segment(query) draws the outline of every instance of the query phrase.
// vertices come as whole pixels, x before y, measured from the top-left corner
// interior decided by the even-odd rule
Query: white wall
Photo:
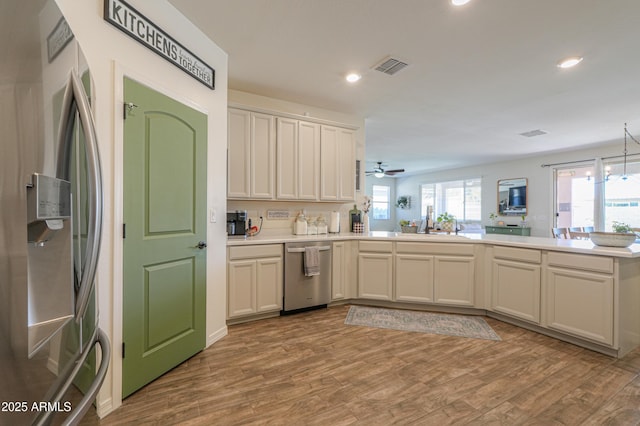
[[[292,224],[297,214],[303,209],[308,217],[316,218],[320,216],[324,216],[328,224],[330,211],[339,211],[341,219],[341,230],[348,230],[348,211],[352,209],[354,203],[267,201],[252,201],[228,200],[228,210],[246,210],[254,225],[259,225],[259,215],[264,217],[263,228],[265,232],[273,231],[278,232],[292,230]],[[356,143],[356,158],[361,160],[364,165],[365,139],[364,118],[353,115],[324,109],[235,90],[229,90],[229,106],[242,106],[264,110],[268,112],[293,114],[312,119],[326,120],[356,127],[355,135]],[[269,220],[266,214],[267,210],[288,210],[290,215],[289,220]],[[356,201],[358,208],[362,208],[363,197],[365,194],[362,190],[356,193]],[[364,166],[361,166],[361,187],[364,188]]]
[[[122,79],[126,75],[208,114],[208,208],[216,209],[219,220],[208,225],[207,274],[207,345],[226,335],[226,232],[224,216],[226,209],[226,122],[227,96],[227,55],[165,0],[128,0],[131,5],[215,69],[215,91],[209,89],[102,19],[103,0],[82,1],[72,0],[56,0],[86,56],[95,85],[94,111],[101,155],[105,194],[104,230],[97,279],[100,315],[100,327],[108,334],[114,349],[109,373],[98,398],[98,413],[102,416],[121,405],[122,284],[122,242],[121,238],[122,212],[122,124],[121,114],[123,100]]]
[[[401,212],[395,219],[411,219],[420,217],[420,184],[427,183],[477,177],[482,177],[482,225],[489,225],[489,213],[497,211],[497,180],[502,179],[523,177],[528,179],[528,193],[527,198],[528,212],[526,220],[531,227],[533,236],[550,237],[551,233],[550,229],[553,225],[553,176],[551,167],[541,167],[542,164],[558,163],[621,155],[623,150],[623,141],[619,141],[579,150],[553,153],[512,161],[414,175],[397,179],[396,194],[412,196],[412,208]],[[520,217],[500,217],[508,224],[516,224],[520,222]]]
[[[365,182],[365,194],[372,198],[373,190],[373,185],[384,185],[390,187],[390,220],[374,220],[371,211],[370,214],[370,229],[373,231],[390,231],[399,230],[398,218],[396,221],[396,212],[400,210],[399,208],[395,207],[397,197],[396,194],[396,178],[385,177],[381,178],[377,178],[373,176],[367,176]],[[371,167],[370,163],[367,167]]]

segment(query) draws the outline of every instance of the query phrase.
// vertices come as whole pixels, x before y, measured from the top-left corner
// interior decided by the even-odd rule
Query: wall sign
[[[122,0],[104,0],[104,19],[111,24],[181,69],[185,72],[211,89],[215,89],[215,70],[209,66],[131,6]]]

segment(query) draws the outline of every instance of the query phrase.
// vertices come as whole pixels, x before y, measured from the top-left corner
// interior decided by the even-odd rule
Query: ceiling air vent
[[[535,130],[533,130],[526,132],[518,134],[525,137],[534,137],[544,135],[549,133],[543,130],[537,129]]]
[[[394,74],[408,66],[408,64],[392,57],[388,57],[372,67],[373,69],[389,75],[394,75]]]

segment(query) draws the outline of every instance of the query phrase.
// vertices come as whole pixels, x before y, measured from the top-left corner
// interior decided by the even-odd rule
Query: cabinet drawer
[[[555,266],[559,267],[593,271],[611,274],[613,273],[613,258],[608,257],[584,255],[554,252],[550,252],[548,256],[548,262],[550,266]]]
[[[504,227],[496,226],[486,226],[484,231],[488,234],[500,234],[511,235],[530,236],[531,228],[516,227],[502,226]]]
[[[495,258],[499,258],[533,263],[541,263],[541,251],[537,250],[526,249],[509,247],[498,246],[494,246],[493,252]]]
[[[364,252],[373,252],[392,253],[393,249],[393,242],[373,241],[359,241],[359,251]]]
[[[474,256],[474,244],[462,243],[458,244],[436,243],[438,244],[430,243],[396,242],[396,251],[400,253],[427,254],[444,255],[453,255]]]
[[[272,244],[268,245],[260,245],[242,246],[228,247],[228,260],[247,259],[251,259],[267,257],[281,257],[283,248],[281,244]]]

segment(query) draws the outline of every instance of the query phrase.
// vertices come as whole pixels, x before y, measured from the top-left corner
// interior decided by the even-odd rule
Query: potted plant
[[[612,228],[615,233],[634,233],[629,225],[621,222],[614,221],[612,224]]]
[[[417,233],[418,228],[415,223],[412,223],[408,220],[400,220],[399,223],[401,228],[401,232],[406,233]]]
[[[490,223],[493,227],[494,226],[497,219],[497,216],[495,212],[491,212],[489,215]]]
[[[521,215],[521,227],[525,228],[527,224],[526,219],[526,215],[522,214],[524,215]]]
[[[446,212],[439,214],[436,220],[440,226],[440,229],[444,231],[449,231],[449,232],[453,231],[453,224],[455,220],[455,216]]]

